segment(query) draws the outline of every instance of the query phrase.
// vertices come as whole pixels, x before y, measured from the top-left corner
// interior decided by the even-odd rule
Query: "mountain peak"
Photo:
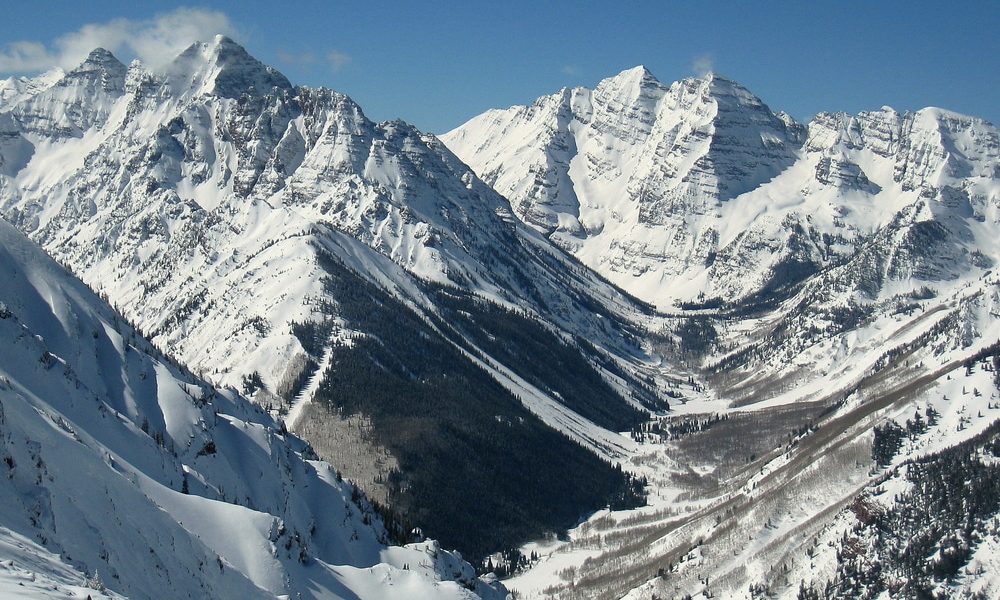
[[[610,102],[610,106],[616,106],[620,103],[624,106],[643,105],[651,109],[667,89],[644,65],[638,66],[625,70],[614,76],[600,81],[594,89],[594,94],[599,103]]]
[[[110,64],[121,65],[122,63],[108,50],[102,47],[97,47],[90,52],[83,64],[97,64],[101,65]]]
[[[747,91],[747,88],[737,81],[722,75],[716,72],[708,72],[701,77],[712,90],[727,90],[737,89]]]
[[[714,72],[709,72],[703,75],[686,78],[676,82],[671,87],[671,94],[676,100],[678,106],[691,110],[703,105],[714,105],[713,113],[717,116],[728,113],[749,111],[757,114],[762,123],[772,121],[771,125],[778,125],[778,121],[784,121],[786,125],[792,125],[792,121],[773,114],[770,109],[760,98],[739,82]]]
[[[608,89],[612,88],[620,90],[627,89],[642,89],[656,87],[661,87],[662,85],[650,71],[643,65],[637,65],[637,66],[624,70],[614,76],[605,79],[598,83],[596,89],[599,90],[603,88]]]
[[[232,46],[244,51],[245,53],[245,49],[231,38],[223,34],[216,34],[213,39],[212,45],[217,46]]]
[[[747,88],[738,82],[713,71],[697,76],[683,79],[670,86],[664,85],[643,65],[638,65],[599,82],[594,91],[599,95],[616,97],[629,103],[628,98],[636,99],[644,97],[657,98],[670,87],[681,92],[683,96],[695,95],[731,107],[740,105],[758,108],[765,106],[763,102]]]
[[[245,48],[227,36],[217,34],[211,42],[196,42],[183,51],[167,68],[168,79],[180,91],[189,91],[196,94],[209,93],[234,99],[247,92],[266,93],[275,88],[292,89],[292,85],[285,76],[273,68],[262,63],[247,52]]]
[[[61,84],[65,85],[85,80],[99,81],[100,85],[106,90],[123,90],[127,67],[121,62],[109,50],[99,47],[91,51],[83,62],[78,66],[65,74]]]
[[[622,71],[615,77],[624,77],[639,78],[645,80],[651,79],[652,81],[657,79],[645,65],[640,64]]]
[[[718,100],[722,98],[732,98],[742,102],[757,105],[763,104],[761,100],[747,88],[739,82],[713,71],[709,71],[705,74],[684,79],[677,83],[689,88],[698,90],[702,93]]]

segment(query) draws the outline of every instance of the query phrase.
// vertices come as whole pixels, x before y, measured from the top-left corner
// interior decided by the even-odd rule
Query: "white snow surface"
[[[278,426],[267,413],[232,391],[213,388],[158,352],[97,296],[6,223],[0,221],[0,419],[0,454],[3,458],[0,492],[0,596],[30,598],[85,597],[97,576],[113,597],[145,598],[194,597],[231,598],[504,598],[507,592],[476,579],[471,565],[432,542],[401,547],[386,546],[384,527],[365,500],[353,502],[351,483],[339,481],[330,465],[314,460],[310,447]]]

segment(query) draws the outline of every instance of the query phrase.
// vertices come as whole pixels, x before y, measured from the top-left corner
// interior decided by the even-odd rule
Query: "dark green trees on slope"
[[[336,301],[336,312],[353,329],[365,334],[333,349],[331,365],[317,391],[316,400],[347,414],[363,413],[371,420],[377,443],[391,450],[401,468],[390,482],[392,507],[446,546],[459,548],[470,560],[574,524],[584,515],[603,506],[630,507],[644,503],[641,483],[544,424],[517,399],[443,336],[458,341],[458,333],[436,317],[433,325],[404,304],[347,269],[331,256],[323,255],[327,296]],[[536,323],[468,299],[461,306],[470,316],[478,305],[495,322],[512,316],[502,327],[514,329],[496,337],[508,345],[500,354],[505,360],[517,355],[520,370],[525,363],[551,364],[551,355],[540,354],[547,348],[559,347],[559,368],[576,370],[565,377],[545,378],[540,372],[526,372],[526,378],[557,389],[572,409],[574,398],[581,398],[579,410],[607,426],[629,429],[642,415],[611,390],[583,357],[571,358],[568,347]],[[448,304],[457,311],[458,298]]]

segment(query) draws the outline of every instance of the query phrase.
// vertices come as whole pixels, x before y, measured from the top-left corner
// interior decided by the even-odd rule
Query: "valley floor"
[[[633,436],[624,468],[648,478],[649,506],[629,511],[598,511],[560,540],[552,539],[524,545],[522,554],[540,556],[530,567],[504,582],[520,598],[709,598],[799,597],[800,585],[815,583],[818,588],[837,577],[842,538],[858,523],[852,504],[898,473],[899,465],[960,444],[1000,420],[1000,404],[991,359],[984,356],[982,340],[971,348],[934,358],[935,367],[914,370],[915,357],[901,356],[884,364],[873,377],[843,377],[822,394],[801,395],[792,402],[769,402],[698,415],[696,398],[683,405],[684,412],[661,423],[674,434],[646,433]],[[903,442],[893,462],[880,469],[872,460],[872,429],[877,423],[913,421],[916,412],[925,423]],[[943,584],[947,589],[998,590],[988,568],[997,537],[985,536],[959,580]],[[718,401],[707,397],[704,405],[716,408]],[[864,373],[869,365],[856,365]],[[933,413],[932,424],[924,416]]]

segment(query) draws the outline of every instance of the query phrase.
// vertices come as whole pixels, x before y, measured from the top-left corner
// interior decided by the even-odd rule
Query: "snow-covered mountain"
[[[106,589],[112,597],[312,598],[505,597],[504,589],[476,579],[471,565],[432,542],[389,547],[387,531],[369,503],[327,463],[318,461],[309,445],[282,429],[267,413],[232,390],[217,390],[153,348],[123,318],[7,223],[0,222],[0,435],[3,477],[0,494],[0,596],[50,598],[81,597]]]
[[[817,539],[838,546],[860,495],[881,495],[887,519],[910,518],[904,501],[890,501],[878,488],[891,478],[900,489],[941,449],[959,448],[951,459],[989,482],[990,425],[995,418],[994,342],[1000,339],[998,280],[998,132],[991,124],[938,109],[819,115],[806,126],[772,110],[741,85],[713,74],[665,86],[640,67],[586,89],[564,90],[533,105],[486,113],[439,140],[400,122],[372,123],[349,97],[329,90],[297,87],[226,37],[193,46],[156,72],[97,49],[78,69],[0,83],[0,209],[3,215],[112,303],[158,347],[216,385],[236,387],[265,409],[259,419],[282,420],[366,491],[427,531],[475,559],[529,539],[550,538],[529,547],[544,557],[510,583],[525,597],[606,597],[697,594],[796,597],[802,584],[859,590],[836,550],[812,562]],[[979,507],[976,557],[987,554],[996,536]],[[883,446],[890,419],[908,431],[887,465]],[[527,549],[489,558],[501,571],[527,566]],[[954,571],[945,580],[919,579],[924,588],[958,589]],[[904,425],[916,412],[938,415],[933,426]],[[929,536],[926,546],[949,552],[955,537]],[[969,576],[965,590],[992,589],[990,580]],[[864,589],[900,590],[897,579],[886,578]],[[550,536],[609,504],[559,540]],[[881,539],[868,529],[858,543]]]
[[[439,141],[401,122],[372,123],[349,97],[331,90],[294,87],[231,40],[222,36],[192,46],[155,73],[137,62],[127,67],[106,51],[97,49],[75,70],[16,83],[0,110],[0,204],[4,216],[118,307],[154,344],[214,383],[241,389],[309,437],[323,457],[347,456],[342,436],[351,438],[350,460],[338,466],[380,500],[389,500],[444,542],[480,555],[527,536],[573,524],[584,513],[619,498],[629,483],[609,462],[621,457],[623,438],[619,434],[644,418],[640,405],[664,406],[643,382],[655,365],[640,345],[637,329],[645,318],[641,307],[515,219],[506,200],[483,183]],[[460,485],[440,485],[442,475],[476,481],[484,500],[455,519],[445,516],[465,495]],[[520,509],[503,521],[488,516],[527,495],[543,499],[532,510]],[[542,366],[555,355],[564,367],[556,370]],[[466,455],[450,450],[451,442],[468,446]],[[441,455],[428,474],[427,453]],[[432,398],[431,410],[414,408]]]
[[[788,287],[829,266],[846,261],[868,247],[873,237],[893,238],[879,276],[892,280],[949,278],[970,266],[985,266],[997,252],[995,236],[964,223],[969,216],[993,225],[1000,192],[1000,134],[991,123],[934,108],[901,115],[889,108],[857,115],[819,114],[807,126],[771,109],[744,87],[714,73],[664,86],[641,66],[600,82],[595,89],[566,89],[525,106],[489,111],[441,137],[444,142],[485,180],[510,199],[517,216],[625,290],[664,309],[680,304],[738,305]],[[927,237],[944,242],[933,253],[920,241]],[[878,294],[881,284],[867,291]]]

